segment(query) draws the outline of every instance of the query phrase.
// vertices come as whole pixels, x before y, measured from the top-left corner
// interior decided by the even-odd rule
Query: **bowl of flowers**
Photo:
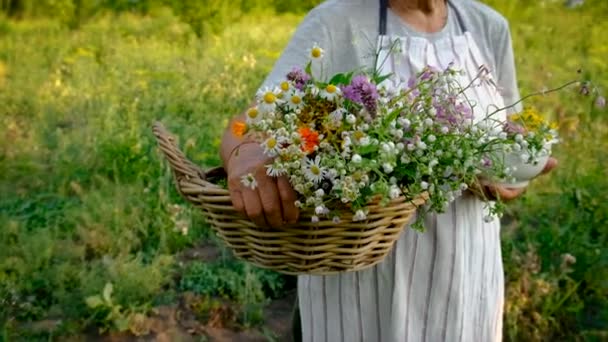
[[[528,108],[519,113],[511,115],[502,127],[504,137],[510,142],[502,155],[504,165],[506,165],[508,170],[508,177],[499,180],[499,184],[512,188],[519,188],[528,186],[529,182],[540,174],[550,158],[552,146],[558,142],[557,126],[553,123],[546,121],[540,113],[534,108]]]

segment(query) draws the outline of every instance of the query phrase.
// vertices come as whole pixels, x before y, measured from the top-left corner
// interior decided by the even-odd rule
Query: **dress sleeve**
[[[499,90],[504,99],[506,107],[520,100],[520,95],[517,83],[517,77],[512,40],[510,29],[507,21],[505,19],[501,24],[494,41],[496,42],[494,50],[496,58],[496,71]],[[512,114],[521,111],[521,103],[507,110],[507,114]]]
[[[283,52],[262,84],[261,88],[279,83],[281,80],[285,79],[286,74],[295,67],[299,67],[303,69],[309,60],[309,50],[314,44],[318,44],[322,48],[327,51],[331,46],[331,41],[327,26],[323,21],[319,8],[315,8],[304,18],[297,28]],[[314,76],[318,77],[322,71],[327,71],[328,67],[331,63],[329,54],[326,53],[322,60],[318,63],[314,63],[312,70]]]

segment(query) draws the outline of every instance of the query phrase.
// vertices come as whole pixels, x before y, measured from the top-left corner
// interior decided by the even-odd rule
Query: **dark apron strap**
[[[380,0],[379,19],[379,36],[386,35],[387,31],[387,20],[388,4],[388,0]],[[455,14],[457,20],[460,27],[463,32],[466,32],[467,30],[460,12],[457,10],[450,0],[446,0],[447,4]]]
[[[387,31],[387,18],[388,4],[388,0],[380,0],[379,24],[379,35],[382,36],[382,35],[386,35]]]

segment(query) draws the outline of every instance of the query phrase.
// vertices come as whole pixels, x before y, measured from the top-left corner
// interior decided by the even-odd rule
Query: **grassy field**
[[[215,240],[200,214],[178,197],[149,129],[153,121],[160,120],[181,137],[181,145],[191,158],[203,166],[217,166],[220,135],[229,117],[243,110],[302,16],[257,13],[243,17],[218,34],[200,39],[169,10],[157,9],[145,16],[130,14],[98,16],[72,31],[57,21],[46,19],[16,21],[0,18],[0,340],[52,340],[104,331],[123,331],[143,335],[150,331],[150,320],[159,315],[159,308],[183,306],[201,325],[216,323],[235,329],[253,327],[273,337],[264,326],[264,307],[272,298],[280,298],[293,287],[293,279],[257,269],[235,260]],[[592,107],[574,89],[555,95],[536,98],[533,103],[558,123],[564,140],[555,153],[562,163],[554,175],[535,182],[524,198],[512,204],[505,220],[503,252],[507,282],[504,335],[509,341],[570,340],[604,340],[608,338],[608,172],[608,121],[605,110]],[[608,5],[603,1],[589,1],[578,9],[566,9],[560,1],[489,1],[510,19],[522,93],[549,88],[577,77],[578,68],[606,92],[608,85]],[[200,253],[211,250],[214,257],[201,258]]]

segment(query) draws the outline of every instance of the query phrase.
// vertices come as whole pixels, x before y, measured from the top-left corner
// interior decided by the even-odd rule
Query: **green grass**
[[[230,117],[245,107],[302,16],[262,14],[248,15],[216,35],[200,39],[170,11],[158,10],[147,16],[129,14],[96,16],[74,31],[51,19],[12,21],[0,17],[0,230],[0,330],[7,339],[30,336],[23,324],[46,319],[62,319],[53,335],[77,333],[91,327],[119,328],[122,321],[140,313],[147,314],[154,304],[174,301],[174,295],[186,291],[215,296],[221,294],[248,307],[261,305],[280,288],[281,276],[252,269],[225,256],[216,264],[195,263],[182,269],[175,256],[202,239],[214,240],[199,213],[181,200],[174,189],[170,175],[158,152],[149,127],[156,120],[160,120],[181,137],[181,145],[190,157],[203,166],[217,165],[221,132]],[[535,105],[559,122],[564,140],[556,151],[561,167],[552,175],[536,182],[524,198],[514,203],[504,229],[503,252],[507,282],[505,337],[509,340],[599,340],[607,336],[608,316],[608,214],[606,170],[608,166],[608,123],[604,111],[583,105],[575,90],[534,100]],[[565,9],[560,2],[490,1],[511,20],[520,81],[523,94],[574,79],[579,68],[606,90],[608,86],[608,23],[605,19],[608,8],[602,1],[588,1],[584,7],[574,10]],[[101,295],[107,283],[113,284],[112,306],[91,308],[85,299]],[[576,263],[567,265],[562,260],[566,252],[576,258]],[[111,319],[108,313],[117,305],[119,314]]]

